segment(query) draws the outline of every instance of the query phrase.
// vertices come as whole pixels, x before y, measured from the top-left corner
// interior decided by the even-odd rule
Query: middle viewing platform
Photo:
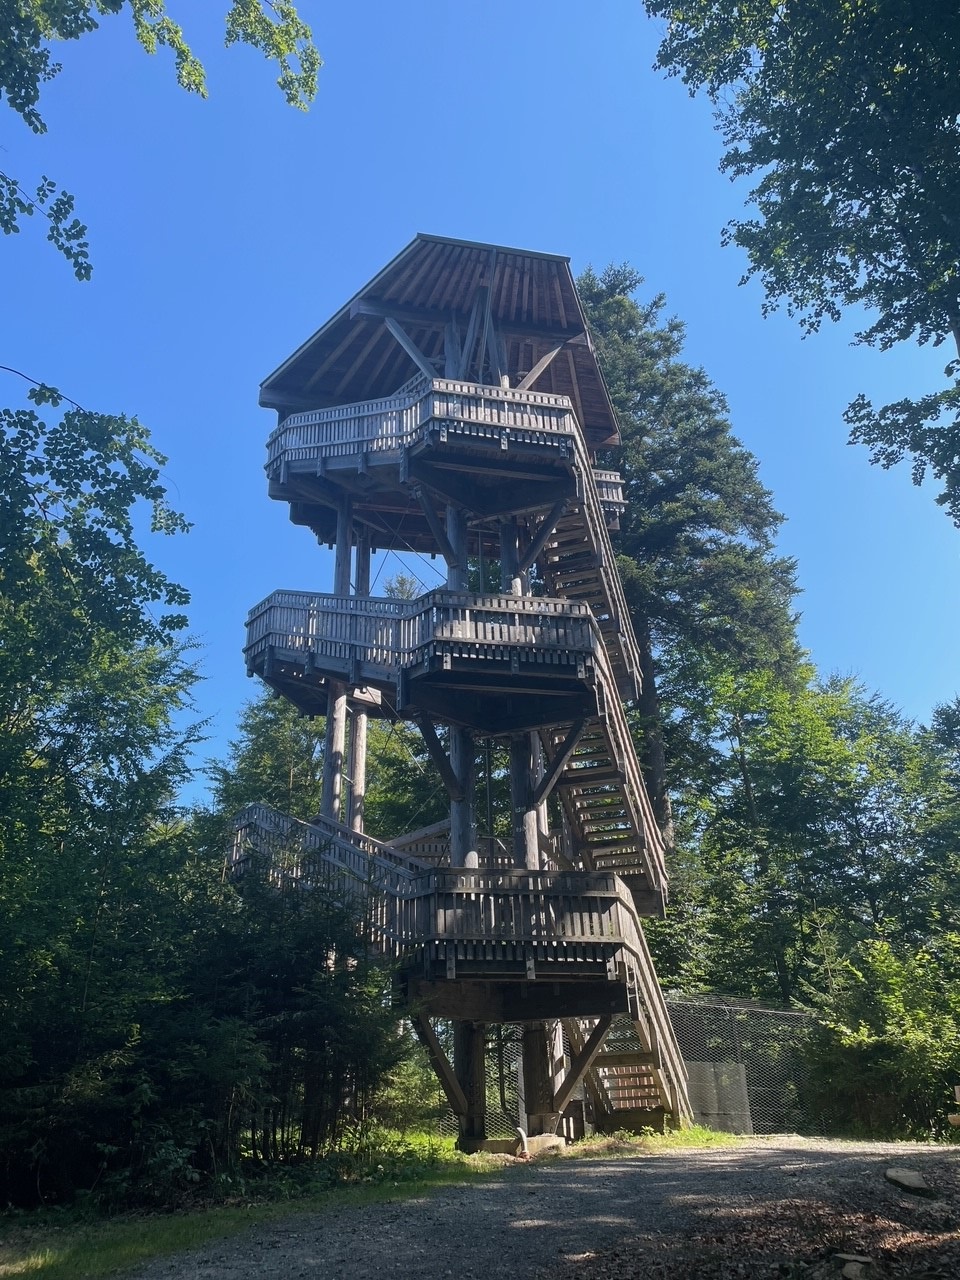
[[[371,714],[391,717],[423,711],[486,732],[532,729],[596,713],[595,666],[603,642],[587,605],[562,599],[476,595],[439,589],[413,600],[276,591],[255,607],[248,616],[245,655],[248,673],[259,675],[307,714],[325,714],[329,681],[342,681],[365,691]]]

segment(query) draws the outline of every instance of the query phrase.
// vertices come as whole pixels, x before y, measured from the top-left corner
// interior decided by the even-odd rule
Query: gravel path
[[[488,1180],[392,1202],[293,1216],[223,1242],[212,1242],[200,1253],[161,1260],[135,1272],[137,1280],[252,1280],[260,1277],[365,1280],[374,1277],[416,1277],[420,1280],[480,1280],[596,1276],[774,1275],[786,1257],[824,1258],[830,1249],[858,1244],[855,1220],[876,1233],[891,1224],[901,1238],[946,1239],[960,1227],[960,1181],[957,1155],[948,1149],[896,1144],[854,1144],[787,1137],[747,1141],[743,1146],[627,1159],[554,1160],[515,1165]],[[883,1180],[883,1171],[893,1163],[924,1171],[940,1195],[925,1201],[896,1190]],[[959,1276],[960,1270],[913,1271],[909,1274]],[[812,1275],[806,1264],[780,1274]],[[858,1247],[877,1247],[877,1239],[863,1238]],[[767,1241],[752,1261],[751,1246]],[[874,1266],[870,1275],[888,1274]]]

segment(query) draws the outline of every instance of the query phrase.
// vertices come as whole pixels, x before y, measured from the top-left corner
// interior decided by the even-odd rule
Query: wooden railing
[[[315,457],[319,452],[329,458],[362,451],[373,453],[394,451],[417,441],[425,423],[431,420],[461,421],[490,426],[573,436],[577,429],[569,397],[416,376],[391,397],[293,414],[282,421],[268,439],[268,473],[282,460],[289,462]]]
[[[433,869],[370,837],[360,835],[329,819],[317,818],[308,823],[293,819],[263,804],[251,804],[237,816],[229,862],[233,875],[246,875],[254,861],[277,868],[287,881],[309,887],[337,885],[343,895],[353,898],[382,897],[380,908],[374,912],[375,941],[394,955],[413,945],[444,941],[482,941],[594,943],[623,947],[653,968],[634,915],[631,895],[615,875],[586,872],[538,872],[508,869]]]
[[[491,430],[542,434],[544,442],[573,452],[580,435],[569,397],[416,376],[390,397],[293,414],[284,419],[268,437],[266,470],[270,479],[278,478],[283,464],[351,456],[359,453],[388,454],[418,442],[427,423],[462,423]],[[622,479],[616,471],[596,469],[594,475],[600,502],[615,521],[625,508]],[[584,457],[583,465],[590,470],[590,461]]]
[[[593,474],[599,496],[604,508],[614,511],[619,515],[626,511],[627,503],[624,492],[623,479],[619,472],[605,469],[593,468]]]
[[[249,667],[268,645],[288,653],[323,655],[341,662],[363,662],[367,678],[395,679],[396,671],[420,661],[427,646],[457,640],[467,645],[522,647],[534,652],[562,650],[575,662],[578,655],[591,657],[602,642],[587,604],[548,598],[473,595],[468,593],[437,590],[412,601],[370,597],[346,597],[323,593],[276,591],[253,608],[248,616],[246,654]]]

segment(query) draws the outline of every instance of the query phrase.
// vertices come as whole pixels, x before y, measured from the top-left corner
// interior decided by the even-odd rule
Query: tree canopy
[[[744,4],[731,0],[645,0],[648,13],[669,22],[657,64],[696,90],[704,87],[716,106],[727,149],[721,167],[733,176],[757,180],[750,197],[760,216],[732,222],[726,237],[743,248],[766,290],[768,310],[784,303],[809,332],[848,309],[866,308],[869,319],[858,340],[886,349],[906,339],[937,345],[952,338],[960,355],[960,15],[954,6],[926,4],[921,0],[867,0],[841,4],[818,0]],[[947,385],[876,409],[865,394],[857,398],[845,414],[854,439],[870,446],[873,460],[889,467],[910,454],[917,483],[929,472],[943,485],[938,501],[960,523],[960,389],[953,360],[946,367]]]

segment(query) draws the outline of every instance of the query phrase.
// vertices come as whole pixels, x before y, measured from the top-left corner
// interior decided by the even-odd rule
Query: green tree
[[[706,725],[725,770],[690,819],[699,865],[692,893],[700,941],[687,952],[687,980],[744,995],[817,1002],[836,988],[838,968],[859,944],[878,938],[909,949],[924,945],[954,920],[958,898],[951,884],[956,868],[956,845],[931,838],[941,823],[950,781],[945,757],[929,733],[912,724],[883,701],[849,681],[818,682],[808,667],[802,684],[787,688],[768,672],[720,680]]]
[[[726,237],[743,248],[766,290],[768,311],[784,301],[809,332],[849,308],[866,307],[872,321],[858,337],[885,350],[904,339],[937,345],[952,338],[960,356],[960,61],[960,16],[954,7],[913,0],[872,0],[843,4],[814,0],[745,4],[729,0],[645,0],[647,12],[670,23],[656,61],[671,74],[680,74],[692,92],[704,87],[716,107],[727,150],[721,167],[731,175],[756,179],[750,198],[760,217],[733,222]],[[960,524],[960,385],[956,360],[946,364],[947,385],[876,409],[863,394],[846,411],[853,438],[870,446],[873,460],[889,468],[910,453],[917,484],[929,470],[943,487],[938,500]]]
[[[720,662],[746,672],[756,665],[788,669],[797,659],[792,602],[795,590],[793,561],[774,554],[774,539],[781,520],[757,474],[757,462],[732,433],[724,399],[703,371],[682,361],[684,328],[678,319],[663,320],[663,297],[642,304],[633,297],[643,279],[627,265],[608,267],[600,276],[588,269],[577,282],[619,419],[624,444],[613,460],[624,476],[627,508],[615,545],[640,649],[643,684],[639,710],[645,769],[654,810],[667,836],[671,831],[669,784],[680,785],[691,768],[700,775],[704,762],[690,760],[698,734],[687,722],[702,702],[714,667]]]
[[[825,1126],[839,1131],[866,1133],[872,1136],[927,1139],[944,1135],[946,1115],[955,1105],[953,1088],[960,1073],[960,934],[945,933],[918,947],[897,946],[880,939],[865,942],[838,966],[838,987],[823,1007],[823,1023],[814,1045],[811,1109]]]
[[[301,715],[291,703],[265,692],[240,711],[239,737],[230,743],[226,763],[211,762],[208,768],[215,809],[229,819],[249,803],[261,802],[300,820],[308,820],[319,812],[322,787],[324,734],[322,724]]]
[[[171,967],[182,932],[174,874],[187,860],[174,803],[198,730],[178,727],[195,678],[179,640],[187,594],[147,561],[137,542],[136,517],[145,516],[155,531],[171,534],[187,526],[167,505],[159,476],[163,461],[136,420],[66,409],[57,394],[41,387],[30,392],[35,407],[0,412],[0,1000],[5,1032],[0,1061],[0,1145],[8,1198],[67,1193],[74,1186],[90,1185],[102,1167],[96,1144],[107,1142],[128,1091],[144,1023],[152,1007],[170,998]]]

